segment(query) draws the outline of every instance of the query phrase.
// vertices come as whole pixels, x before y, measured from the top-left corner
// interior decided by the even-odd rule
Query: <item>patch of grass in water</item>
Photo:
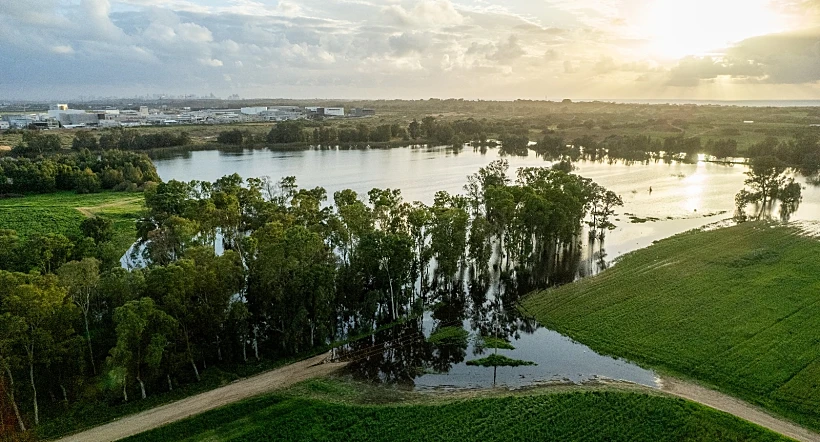
[[[434,344],[462,344],[466,345],[469,334],[463,327],[457,326],[453,326],[451,327],[444,327],[438,330],[428,338],[428,342]]]
[[[471,366],[494,367],[507,367],[530,366],[538,365],[535,362],[513,359],[503,355],[492,354],[485,358],[475,360],[467,361],[466,364]]]
[[[489,336],[481,336],[476,339],[475,345],[480,348],[487,349],[493,349],[514,350],[515,348],[512,344],[503,339],[495,337]]]

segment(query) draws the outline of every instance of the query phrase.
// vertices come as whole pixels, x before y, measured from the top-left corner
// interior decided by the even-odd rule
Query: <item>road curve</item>
[[[796,440],[804,442],[820,442],[820,435],[788,421],[772,416],[761,409],[736,398],[695,384],[672,378],[661,378],[661,385],[662,391],[730,414]]]
[[[328,355],[324,354],[312,358],[231,383],[222,387],[123,418],[58,440],[58,442],[111,442],[134,435],[214,409],[277,389],[283,388],[308,379],[325,376],[343,367],[345,363],[327,363]]]

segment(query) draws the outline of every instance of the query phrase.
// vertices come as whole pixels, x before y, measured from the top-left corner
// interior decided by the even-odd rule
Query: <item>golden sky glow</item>
[[[644,33],[650,41],[647,55],[675,59],[690,55],[703,56],[719,51],[750,37],[787,31],[786,21],[768,0],[656,0],[649,3],[642,18],[636,25],[637,33]]]
[[[208,94],[254,97],[412,98],[551,99],[670,99],[749,100],[820,99],[820,0],[7,0],[0,0],[0,98],[68,98],[83,95]]]

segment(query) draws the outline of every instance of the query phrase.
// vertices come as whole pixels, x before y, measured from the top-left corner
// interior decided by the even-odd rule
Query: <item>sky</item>
[[[820,99],[820,0],[245,0],[0,0],[0,99],[44,99],[89,96],[135,96],[155,94],[238,95],[244,98],[422,99],[426,98],[507,99],[616,99],[787,100]]]

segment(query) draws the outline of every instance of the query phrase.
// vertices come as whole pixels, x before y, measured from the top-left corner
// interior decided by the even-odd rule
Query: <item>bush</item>
[[[76,191],[79,194],[92,193],[96,193],[100,191],[102,186],[100,179],[91,169],[87,168],[78,174],[77,178]]]

